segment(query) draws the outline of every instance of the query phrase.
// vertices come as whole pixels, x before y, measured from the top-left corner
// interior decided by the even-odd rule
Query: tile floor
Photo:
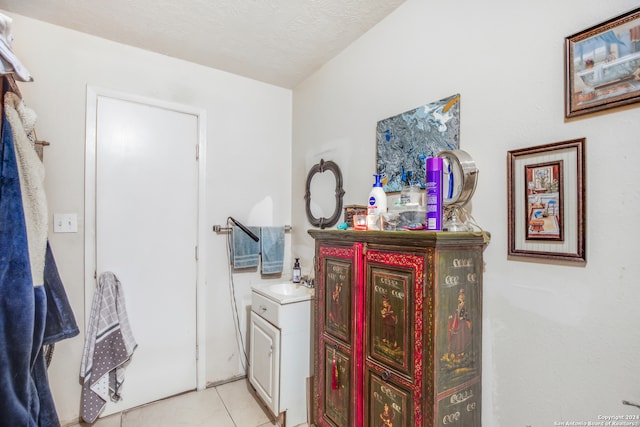
[[[278,425],[268,411],[258,399],[246,378],[222,385],[180,395],[98,419],[93,425],[84,423],[68,425],[67,427],[89,426],[100,427],[256,427],[269,427]]]

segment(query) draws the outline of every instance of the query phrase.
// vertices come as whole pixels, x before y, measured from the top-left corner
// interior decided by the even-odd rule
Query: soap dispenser
[[[301,279],[301,268],[299,262],[299,258],[295,258],[295,260],[293,268],[293,283],[300,283]]]
[[[373,187],[369,195],[367,214],[367,228],[370,230],[377,230],[381,229],[380,224],[381,215],[387,212],[387,197],[381,182],[381,175],[377,174],[374,174],[375,180]]]

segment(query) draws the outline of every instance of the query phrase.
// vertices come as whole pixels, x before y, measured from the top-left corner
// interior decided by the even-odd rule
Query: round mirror
[[[342,177],[341,172],[337,164],[331,161],[325,162],[322,158],[319,163],[313,166],[309,172],[307,177],[305,189],[306,214],[309,222],[314,226],[322,229],[335,225],[338,221],[342,212],[342,200],[344,193],[342,186]],[[325,194],[328,180],[323,178],[316,183],[313,182],[315,174],[321,174],[327,171],[333,172],[335,182],[335,191],[332,196],[328,190]],[[327,217],[321,216],[324,211],[329,212],[332,205],[334,209],[331,216]],[[322,213],[318,214],[313,212],[312,205],[315,207],[319,206]],[[312,186],[314,190],[314,195],[312,200],[311,190]],[[335,202],[331,203],[333,196],[335,197]]]
[[[478,171],[474,161],[470,155],[462,150],[453,150],[449,151],[440,151],[437,156],[443,158],[443,204],[446,206],[456,206],[461,207],[470,201],[476,188]]]

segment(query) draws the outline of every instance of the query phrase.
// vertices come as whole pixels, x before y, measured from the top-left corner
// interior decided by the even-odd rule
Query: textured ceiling
[[[403,3],[405,0],[87,0],[0,0],[0,9],[93,35],[288,88],[294,87]]]

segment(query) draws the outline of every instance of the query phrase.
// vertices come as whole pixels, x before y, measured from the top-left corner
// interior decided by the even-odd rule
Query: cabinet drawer
[[[280,328],[281,312],[281,306],[275,302],[255,292],[252,292],[252,301],[251,299],[252,311],[253,311],[274,325]]]

